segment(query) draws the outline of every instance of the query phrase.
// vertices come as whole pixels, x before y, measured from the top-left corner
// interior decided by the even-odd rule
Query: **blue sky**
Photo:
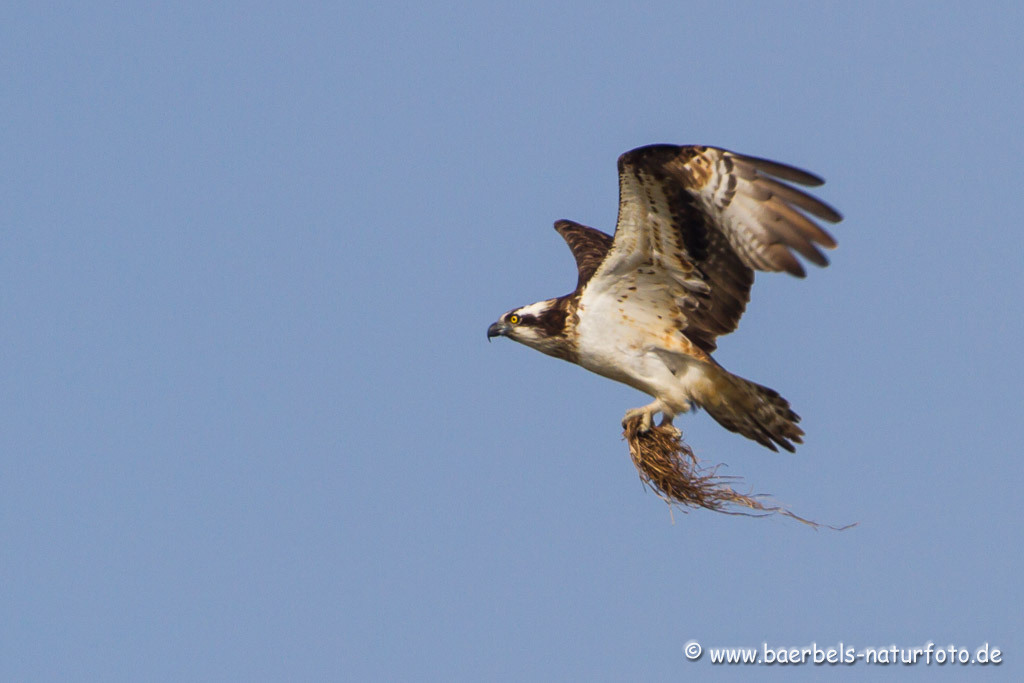
[[[0,10],[0,321],[0,534],[0,674],[7,680],[560,680],[815,678],[832,668],[720,667],[685,660],[681,647],[836,645],[1001,647],[1007,661],[993,674],[979,667],[854,667],[848,677],[920,680],[1020,676],[1021,638],[1021,313],[1024,267],[1020,190],[1024,12],[1019,4],[847,3],[580,3],[286,4],[282,3],[9,3]],[[697,414],[676,421],[697,454],[809,517],[858,528],[835,534],[785,520],[675,513],[640,485],[617,426],[625,409],[647,402],[639,393],[509,342],[486,344],[486,326],[507,309],[571,290],[576,269],[551,223],[566,217],[610,231],[616,218],[616,155],[650,142],[713,144],[802,166],[828,178],[819,195],[844,212],[832,265],[804,279],[759,275],[746,317],[715,355],[728,369],[779,390],[803,417],[807,443],[794,455],[771,453]]]

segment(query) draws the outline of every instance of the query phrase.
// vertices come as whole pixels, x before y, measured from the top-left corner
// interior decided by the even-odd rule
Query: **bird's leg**
[[[626,423],[639,416],[641,420],[639,432],[644,433],[651,429],[653,422],[653,416],[655,413],[662,412],[664,417],[671,423],[670,413],[666,412],[666,408],[659,398],[645,406],[627,410],[622,422],[625,429]]]

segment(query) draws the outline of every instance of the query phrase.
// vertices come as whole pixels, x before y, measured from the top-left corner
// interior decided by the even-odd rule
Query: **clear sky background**
[[[725,668],[683,658],[683,643],[749,647],[983,645],[1005,650],[1000,669],[923,666],[844,669],[847,680],[1013,679],[1022,676],[1022,386],[1024,15],[1020,3],[430,3],[30,3],[6,3],[0,11],[0,672],[3,680],[552,680],[817,679],[834,668]],[[505,340],[486,344],[486,326],[509,308],[570,291],[577,277],[570,253],[550,225],[564,217],[611,231],[617,211],[616,156],[653,142],[713,144],[806,167],[829,180],[818,194],[844,212],[832,265],[803,280],[760,274],[746,318],[715,356],[732,371],[778,389],[803,417],[807,443],[794,454],[774,454],[697,414],[676,421],[700,457],[817,521],[861,524],[848,532],[815,531],[793,521],[675,513],[640,484],[619,431],[623,411],[647,402],[640,393]]]

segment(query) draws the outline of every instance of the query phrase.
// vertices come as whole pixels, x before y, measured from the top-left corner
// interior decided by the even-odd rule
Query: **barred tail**
[[[736,376],[718,367],[722,375],[717,383],[720,388],[719,401],[701,401],[702,407],[722,426],[757,442],[777,452],[776,444],[790,452],[795,452],[794,443],[801,444],[804,433],[797,425],[801,418],[790,407],[789,402],[773,390]]]

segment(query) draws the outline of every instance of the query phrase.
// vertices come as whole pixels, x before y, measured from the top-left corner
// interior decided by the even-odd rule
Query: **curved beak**
[[[487,335],[488,341],[497,336],[505,336],[508,330],[507,324],[499,321],[490,325],[487,331]]]

